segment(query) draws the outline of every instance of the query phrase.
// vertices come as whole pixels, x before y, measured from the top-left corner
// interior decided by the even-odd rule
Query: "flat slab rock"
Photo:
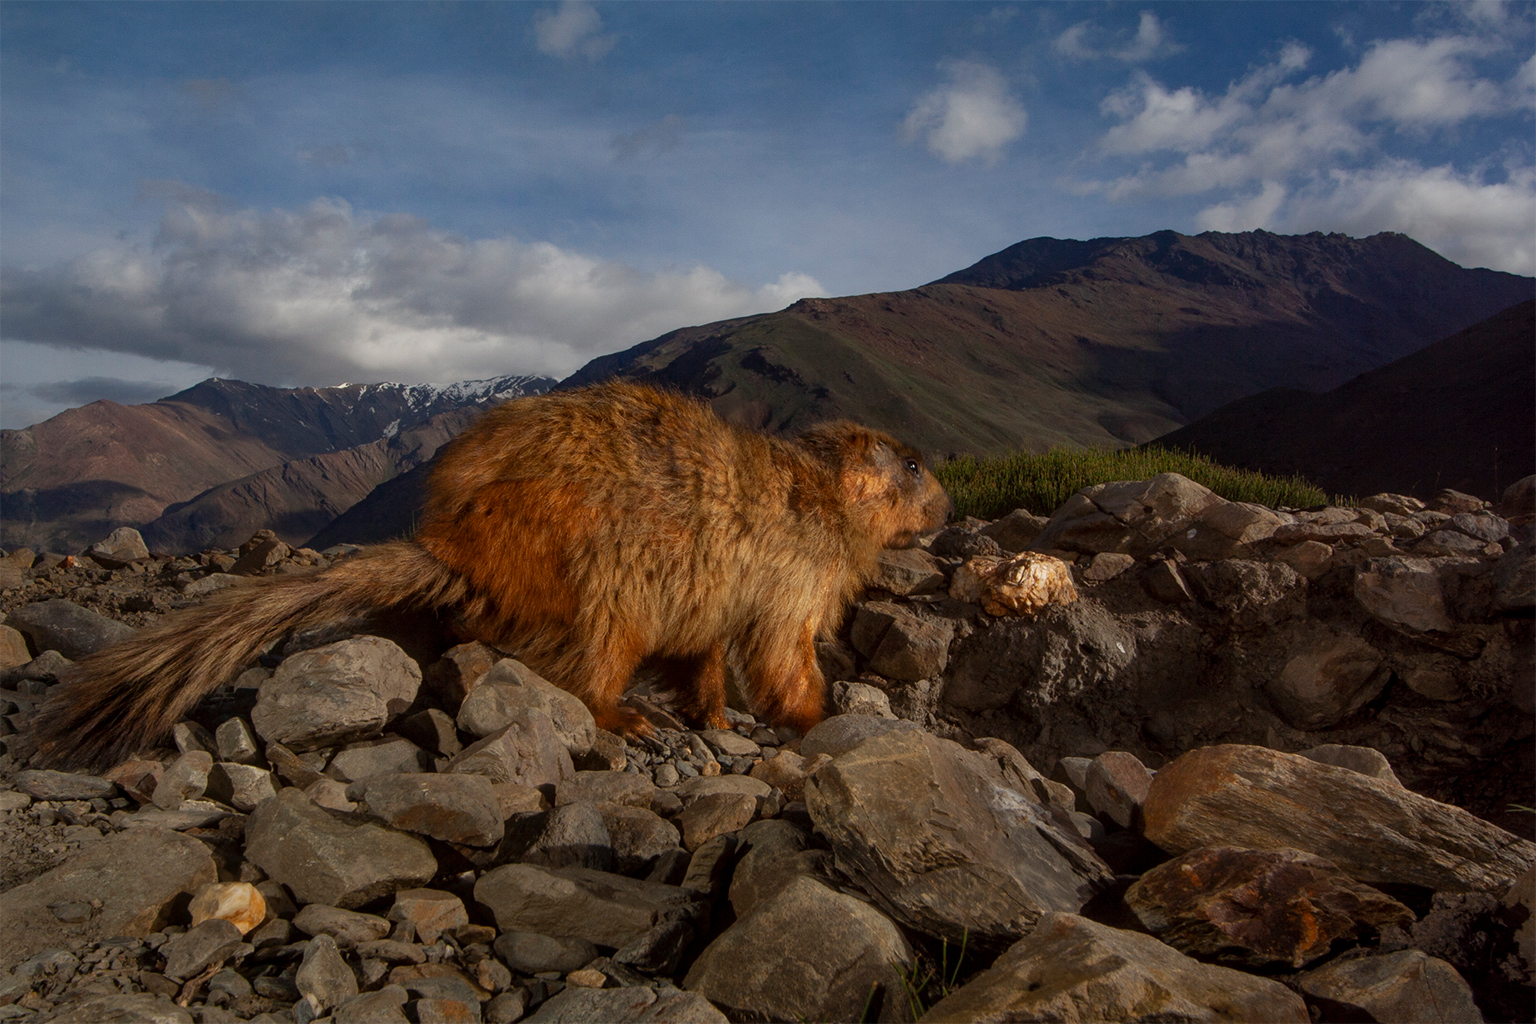
[[[51,599],[22,606],[12,610],[5,617],[6,624],[27,635],[37,651],[54,650],[73,661],[102,649],[132,634],[133,628],[64,599]]]
[[[1329,953],[1334,940],[1375,934],[1388,925],[1410,929],[1415,919],[1410,909],[1378,890],[1350,878],[1329,861],[1297,850],[1252,851],[1226,846],[1199,848],[1149,870],[1125,892],[1124,900],[1151,934],[1183,953],[1234,965],[1261,967],[1277,964],[1300,967]]]
[[[304,651],[286,658],[260,687],[257,703],[251,713],[252,727],[264,739],[300,752],[338,742],[376,736],[388,720],[409,708],[423,680],[419,667],[399,646],[382,637],[360,636]]]
[[[1209,845],[1234,845],[1256,850],[1294,848],[1328,859],[1353,878],[1366,883],[1405,883],[1448,892],[1489,892],[1502,895],[1536,858],[1536,846],[1459,808],[1426,798],[1382,779],[1262,747],[1232,744],[1200,748],[1186,753],[1157,772],[1144,807],[1146,837],[1173,854]]]
[[[838,866],[897,920],[925,933],[952,941],[1002,946],[1026,934],[1043,912],[1076,910],[1113,878],[1109,868],[1058,824],[1049,810],[1034,799],[1028,780],[995,760],[924,732],[896,731],[871,739],[837,757],[806,783],[806,803],[816,827],[830,842]]]
[[[169,924],[178,902],[217,881],[217,869],[207,847],[197,840],[168,830],[146,828],[118,833],[83,848],[79,854],[33,881],[0,894],[0,969],[5,969],[43,949],[119,935],[144,936]],[[103,906],[84,922],[70,925],[58,920],[49,908],[53,904],[68,901],[87,903],[99,899]]]
[[[536,1012],[523,1019],[531,1024],[588,1024],[599,1021],[614,1024],[723,1024],[729,1019],[699,994],[677,990],[662,992],[643,986],[608,989],[570,987],[541,1004]]]
[[[1363,1019],[1424,1024],[1479,1024],[1483,1019],[1467,983],[1450,964],[1417,950],[1405,950],[1384,955],[1341,958],[1299,977],[1297,984],[1310,1003],[1322,1010],[1323,1020],[1352,1020]]]
[[[246,857],[274,879],[288,886],[300,903],[316,903],[350,909],[397,890],[422,886],[436,874],[438,864],[424,840],[371,824],[353,825],[334,817],[294,788],[287,788],[255,809],[245,823]]]
[[[682,888],[584,868],[550,869],[528,864],[507,864],[485,873],[474,885],[474,900],[491,910],[500,930],[581,938],[596,945],[619,948],[640,937],[664,919],[695,918],[703,911],[703,902],[697,894]]]
[[[1310,1022],[1304,1000],[1279,983],[1223,967],[1202,964],[1147,935],[1108,927],[1072,914],[1044,914],[1034,931],[1008,949],[991,967],[934,1006],[920,1018],[920,1024],[967,1024],[1009,1021],[1153,1021]]]

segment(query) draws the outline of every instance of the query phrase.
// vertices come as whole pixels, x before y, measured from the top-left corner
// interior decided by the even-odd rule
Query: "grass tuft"
[[[1040,455],[1023,452],[983,460],[965,455],[942,463],[934,471],[956,503],[957,515],[993,520],[1019,507],[1040,515],[1049,515],[1081,488],[1116,481],[1143,480],[1165,472],[1177,472],[1205,486],[1223,498],[1274,507],[1305,508],[1328,503],[1327,493],[1299,476],[1281,478],[1225,466],[1197,453],[1151,447],[1116,450],[1054,448]]]

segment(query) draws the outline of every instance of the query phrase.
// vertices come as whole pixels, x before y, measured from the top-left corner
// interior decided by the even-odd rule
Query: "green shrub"
[[[1153,447],[1117,450],[1056,448],[1039,455],[1023,452],[984,460],[965,455],[940,464],[934,471],[956,502],[957,514],[992,520],[1020,507],[1036,514],[1049,515],[1079,489],[1100,483],[1146,479],[1164,472],[1177,472],[1205,486],[1227,500],[1251,502],[1272,507],[1304,508],[1327,503],[1328,495],[1301,477],[1280,478],[1221,465],[1199,454]]]

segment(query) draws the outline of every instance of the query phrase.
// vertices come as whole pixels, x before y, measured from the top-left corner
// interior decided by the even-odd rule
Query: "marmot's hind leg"
[[[721,641],[704,654],[690,657],[671,657],[659,659],[663,684],[676,698],[671,708],[693,728],[729,729],[729,723],[724,713],[725,703],[726,647]]]

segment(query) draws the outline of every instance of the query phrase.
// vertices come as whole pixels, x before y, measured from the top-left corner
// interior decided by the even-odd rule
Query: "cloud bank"
[[[5,338],[71,349],[92,348],[210,366],[239,378],[270,383],[324,384],[348,380],[453,381],[519,372],[565,376],[594,356],[629,346],[679,327],[780,308],[803,296],[826,294],[819,282],[795,272],[754,289],[705,266],[649,272],[538,242],[508,238],[466,239],[408,215],[365,216],[338,199],[317,200],[300,210],[231,210],[216,197],[186,188],[168,204],[152,246],[117,243],[47,270],[0,270],[0,330]]]
[[[613,49],[617,36],[601,34],[602,22],[601,17],[592,5],[584,0],[564,0],[558,8],[535,14],[533,22],[536,44],[541,53],[568,59],[580,55],[591,61],[599,60]]]
[[[1198,227],[1210,230],[1338,230],[1360,235],[1388,229],[1406,233],[1457,262],[1526,274],[1536,272],[1536,176],[1528,149],[1475,167],[1431,166],[1388,152],[1392,143],[1419,141],[1531,105],[1536,66],[1529,61],[1506,83],[1479,75],[1476,61],[1500,48],[1498,39],[1462,34],[1423,39],[1382,40],[1368,45],[1356,66],[1303,78],[1312,53],[1299,43],[1286,44],[1274,59],[1233,83],[1219,96],[1190,87],[1169,88],[1142,72],[1103,101],[1102,112],[1117,121],[1097,142],[1100,156],[1136,160],[1136,170],[1117,178],[1078,185],[1078,190],[1120,200],[1227,193],[1195,216]]]

